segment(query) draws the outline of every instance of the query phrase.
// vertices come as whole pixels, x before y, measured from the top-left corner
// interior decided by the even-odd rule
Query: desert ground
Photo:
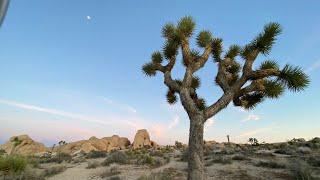
[[[160,146],[150,140],[149,135],[144,129],[136,134],[135,141],[122,148],[120,142],[126,142],[124,138],[113,136],[109,138],[98,139],[93,137],[88,140],[84,140],[72,143],[60,142],[58,146],[43,149],[42,144],[34,141],[30,138],[26,136],[19,136],[11,138],[6,144],[0,146],[1,152],[0,164],[1,178],[9,180],[13,179],[38,180],[46,179],[51,180],[100,180],[104,179],[123,180],[179,180],[187,179],[187,155],[188,149],[187,145],[177,142],[172,146]],[[310,140],[306,140],[302,139],[293,139],[286,142],[278,143],[259,143],[252,140],[246,144],[224,143],[218,143],[214,141],[206,141],[204,145],[204,159],[205,171],[207,179],[241,179],[245,180],[256,179],[266,180],[275,179],[284,179],[288,180],[299,179],[320,179],[320,138],[314,138]],[[107,147],[102,146],[101,142],[107,142]],[[96,147],[106,148],[104,151]],[[33,153],[36,151],[41,151],[41,153]],[[11,152],[7,152],[9,148]]]

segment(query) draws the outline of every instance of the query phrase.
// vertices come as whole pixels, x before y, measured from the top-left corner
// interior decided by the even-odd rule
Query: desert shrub
[[[118,169],[118,167],[116,166],[114,166],[109,169],[107,169],[100,174],[100,177],[103,178],[104,178],[117,175],[121,173]]]
[[[0,156],[0,172],[10,172],[19,173],[25,170],[26,166],[27,166],[27,162],[26,158],[25,158],[21,156],[13,155],[15,156],[3,156],[5,157]]]
[[[175,141],[175,148],[180,149],[184,148],[184,147],[183,143],[179,142],[180,141]]]
[[[40,173],[36,172],[33,170],[29,168],[26,168],[25,170],[19,173],[12,172],[7,174],[2,178],[5,180],[45,180],[45,178],[43,174],[44,173]],[[0,175],[0,179],[2,179],[1,177]]]
[[[320,167],[320,156],[312,156],[307,159],[307,163],[311,165],[312,166],[316,167]]]
[[[103,151],[90,151],[87,155],[86,153],[86,158],[91,159],[99,158],[103,158],[107,156],[107,153]]]
[[[2,149],[0,149],[0,156],[4,156],[2,155],[6,154],[6,151]]]
[[[95,161],[92,161],[88,162],[88,164],[86,168],[89,169],[93,169],[97,168],[100,164],[99,162]]]
[[[275,161],[265,161],[261,160],[257,162],[256,165],[256,166],[260,167],[264,167],[277,169],[281,169],[287,167],[283,164],[279,163]]]
[[[112,151],[102,163],[101,165],[106,166],[110,165],[112,163],[125,164],[129,163],[128,157],[124,152],[120,151],[114,151],[113,153]]]
[[[163,157],[164,156],[164,152],[159,150],[153,150],[155,151],[151,151],[149,154],[150,156],[154,156]]]
[[[142,155],[138,157],[137,162],[138,165],[147,165],[154,166],[155,164],[155,160],[152,156],[148,155]]]
[[[72,156],[69,154],[61,152],[58,152],[55,156],[51,157],[45,157],[40,159],[40,163],[62,163],[63,161],[67,162],[71,162],[72,160]]]
[[[297,148],[290,146],[286,146],[286,147],[275,150],[274,153],[287,155],[291,155],[295,154],[295,149]]]
[[[167,168],[162,171],[154,173],[152,173],[148,175],[142,175],[142,176],[137,179],[139,180],[172,180],[173,178],[177,178],[182,176],[183,175],[175,170],[176,169],[171,168]]]
[[[61,173],[67,169],[65,166],[61,166],[62,165],[58,166],[55,166],[48,168],[44,170],[44,176],[46,177],[50,177],[55,175]]]
[[[232,159],[232,160],[236,160],[240,161],[244,160],[248,160],[249,159],[245,156],[241,154],[237,154],[233,156]]]
[[[181,150],[180,161],[187,162],[188,160],[188,148],[186,149],[182,151]]]
[[[120,180],[122,179],[118,176],[113,176],[108,179],[109,180]]]
[[[215,156],[213,159],[206,163],[206,166],[210,166],[216,163],[223,164],[230,164],[232,163],[232,159],[228,157],[220,156]]]
[[[312,172],[310,167],[305,163],[298,160],[296,160],[290,164],[289,169],[291,171],[292,177],[293,177],[297,180],[310,180],[315,179],[312,176]]]
[[[38,157],[32,156],[28,156],[27,159],[27,164],[34,168],[39,168],[40,166],[40,161]]]

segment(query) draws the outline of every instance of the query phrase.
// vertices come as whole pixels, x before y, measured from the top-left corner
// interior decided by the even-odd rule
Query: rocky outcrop
[[[0,149],[1,149],[5,150],[7,154],[12,154],[29,155],[40,154],[48,151],[48,149],[41,143],[37,142],[33,140],[27,135],[21,135],[19,136],[15,136],[10,138],[5,144],[1,145],[0,144]]]
[[[91,151],[104,151],[109,152],[113,150],[118,150],[127,148],[130,144],[130,142],[127,138],[123,137],[119,137],[118,135],[114,135],[111,137],[105,137],[101,139],[95,138],[97,137],[92,137],[87,140],[83,140],[74,142],[61,146],[57,148],[58,151],[70,154],[74,154],[76,152],[82,152],[80,151],[87,153]]]
[[[138,130],[134,138],[134,141],[132,145],[133,149],[136,149],[146,147],[152,147],[156,148],[160,146],[155,142],[150,140],[150,138],[149,134],[146,129],[140,129],[142,130]]]

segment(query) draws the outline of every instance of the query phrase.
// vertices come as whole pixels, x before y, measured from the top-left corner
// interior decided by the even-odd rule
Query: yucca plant
[[[191,17],[187,16],[182,18],[176,25],[171,23],[164,25],[162,32],[165,42],[162,51],[157,51],[152,54],[150,62],[143,65],[142,70],[148,76],[155,76],[158,72],[164,74],[164,84],[168,87],[167,100],[169,104],[177,103],[179,98],[190,119],[189,145],[188,162],[188,179],[197,180],[204,180],[203,150],[203,135],[204,123],[223,109],[227,107],[232,101],[234,105],[247,109],[253,109],[264,100],[268,98],[279,98],[283,93],[286,88],[294,92],[300,91],[307,87],[309,80],[308,76],[298,67],[286,65],[281,69],[275,60],[265,60],[258,68],[254,69],[253,64],[259,55],[265,56],[269,54],[277,37],[281,32],[281,26],[277,23],[270,23],[265,26],[262,32],[246,45],[242,47],[238,45],[232,45],[225,51],[222,44],[223,40],[215,36],[209,31],[200,31],[196,37],[197,46],[203,51],[201,52],[190,48],[190,39],[194,33],[195,23]],[[200,79],[195,75],[207,62],[211,56],[218,69],[217,74],[214,78],[216,84],[222,89],[223,93],[219,99],[211,105],[207,105],[204,99],[198,95],[197,90],[200,86]],[[182,62],[185,68],[183,79],[174,79],[171,73],[176,63],[178,52],[182,52]],[[237,60],[242,58],[242,62]]]

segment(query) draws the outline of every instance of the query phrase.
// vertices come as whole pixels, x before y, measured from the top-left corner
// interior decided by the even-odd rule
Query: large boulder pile
[[[113,150],[119,150],[127,148],[130,144],[130,142],[127,138],[123,137],[119,137],[118,135],[114,135],[110,137],[106,137],[99,139],[95,137],[92,137],[87,140],[83,140],[70,143],[57,147],[57,150],[64,153],[73,154],[81,151],[87,153],[91,151],[104,151],[109,152]]]
[[[41,143],[37,142],[33,140],[27,135],[21,135],[19,136],[15,136],[10,138],[5,144],[1,145],[0,144],[0,149],[2,149],[8,154],[14,154],[27,155],[40,154],[48,151],[48,149]]]
[[[145,129],[140,129],[142,130],[138,130],[134,138],[134,141],[132,145],[133,149],[136,149],[145,147],[149,148],[150,147],[155,147],[155,148],[159,146],[158,144],[153,141],[150,140],[150,137],[148,131]]]

